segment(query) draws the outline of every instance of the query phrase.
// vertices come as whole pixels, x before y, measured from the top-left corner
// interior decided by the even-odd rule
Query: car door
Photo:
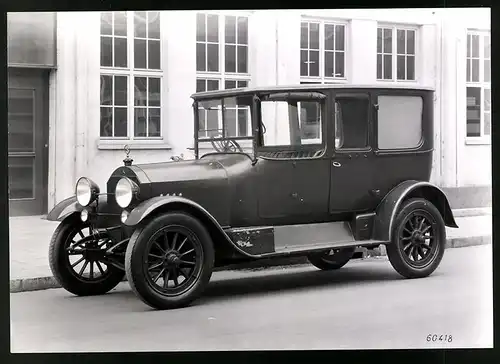
[[[358,92],[353,93],[345,92],[335,94],[334,103],[334,111],[335,134],[334,149],[330,165],[330,190],[329,207],[330,213],[368,210],[372,208],[377,196],[377,191],[372,187],[373,177],[373,164],[374,154],[371,145],[373,125],[373,108],[369,92]]]

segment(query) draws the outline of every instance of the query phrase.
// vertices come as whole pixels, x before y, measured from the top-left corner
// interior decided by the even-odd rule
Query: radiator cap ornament
[[[128,144],[124,146],[124,150],[126,155],[126,157],[123,161],[125,166],[131,166],[133,161],[134,160],[129,157],[130,152],[130,148]]]

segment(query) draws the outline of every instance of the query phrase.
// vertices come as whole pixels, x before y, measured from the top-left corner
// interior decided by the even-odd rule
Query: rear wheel
[[[353,256],[355,251],[355,247],[350,248],[332,249],[327,251],[319,252],[312,253],[308,255],[309,262],[318,268],[322,270],[332,270],[339,269],[349,262],[349,261]]]
[[[187,306],[201,295],[210,279],[214,264],[214,250],[211,238],[205,227],[196,218],[184,213],[177,212],[163,214],[153,219],[135,231],[131,238],[126,251],[125,266],[128,281],[135,294],[148,305],[156,309],[169,309]]]
[[[52,273],[61,286],[70,293],[81,296],[98,295],[106,293],[115,287],[124,278],[124,272],[118,268],[104,261],[105,252],[111,242],[110,238],[101,234],[98,238],[93,236],[90,225],[77,218],[70,218],[63,221],[56,229],[52,237],[49,248],[49,263]]]
[[[428,276],[435,271],[442,259],[444,254],[446,241],[446,235],[445,224],[439,210],[430,202],[424,199],[416,198],[404,202],[394,222],[391,243],[387,245],[387,253],[390,263],[399,274],[407,278],[419,278]]]

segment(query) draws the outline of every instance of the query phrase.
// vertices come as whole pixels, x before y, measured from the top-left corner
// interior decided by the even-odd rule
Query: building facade
[[[111,172],[123,162],[123,146],[128,143],[135,163],[164,161],[177,154],[192,155],[194,129],[191,93],[198,91],[249,86],[290,85],[302,83],[397,84],[428,86],[435,88],[435,149],[431,181],[447,190],[454,208],[491,205],[491,162],[490,13],[488,9],[432,9],[398,10],[377,9],[373,10],[235,11],[203,12],[182,11],[136,12],[35,13],[8,14],[9,79],[9,170],[11,215],[44,214],[58,202],[74,193],[75,182],[82,175],[90,177],[103,188]],[[250,133],[248,114],[235,108],[234,117],[227,127],[235,136]]]

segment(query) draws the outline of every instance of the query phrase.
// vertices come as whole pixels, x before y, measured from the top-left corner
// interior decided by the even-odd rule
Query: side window
[[[335,104],[335,149],[363,149],[369,146],[368,137],[369,113],[369,101],[368,97],[337,97]]]
[[[423,99],[419,96],[378,96],[378,111],[377,115],[378,123],[377,131],[378,139],[378,149],[407,149],[416,147],[421,143],[422,133]]]

